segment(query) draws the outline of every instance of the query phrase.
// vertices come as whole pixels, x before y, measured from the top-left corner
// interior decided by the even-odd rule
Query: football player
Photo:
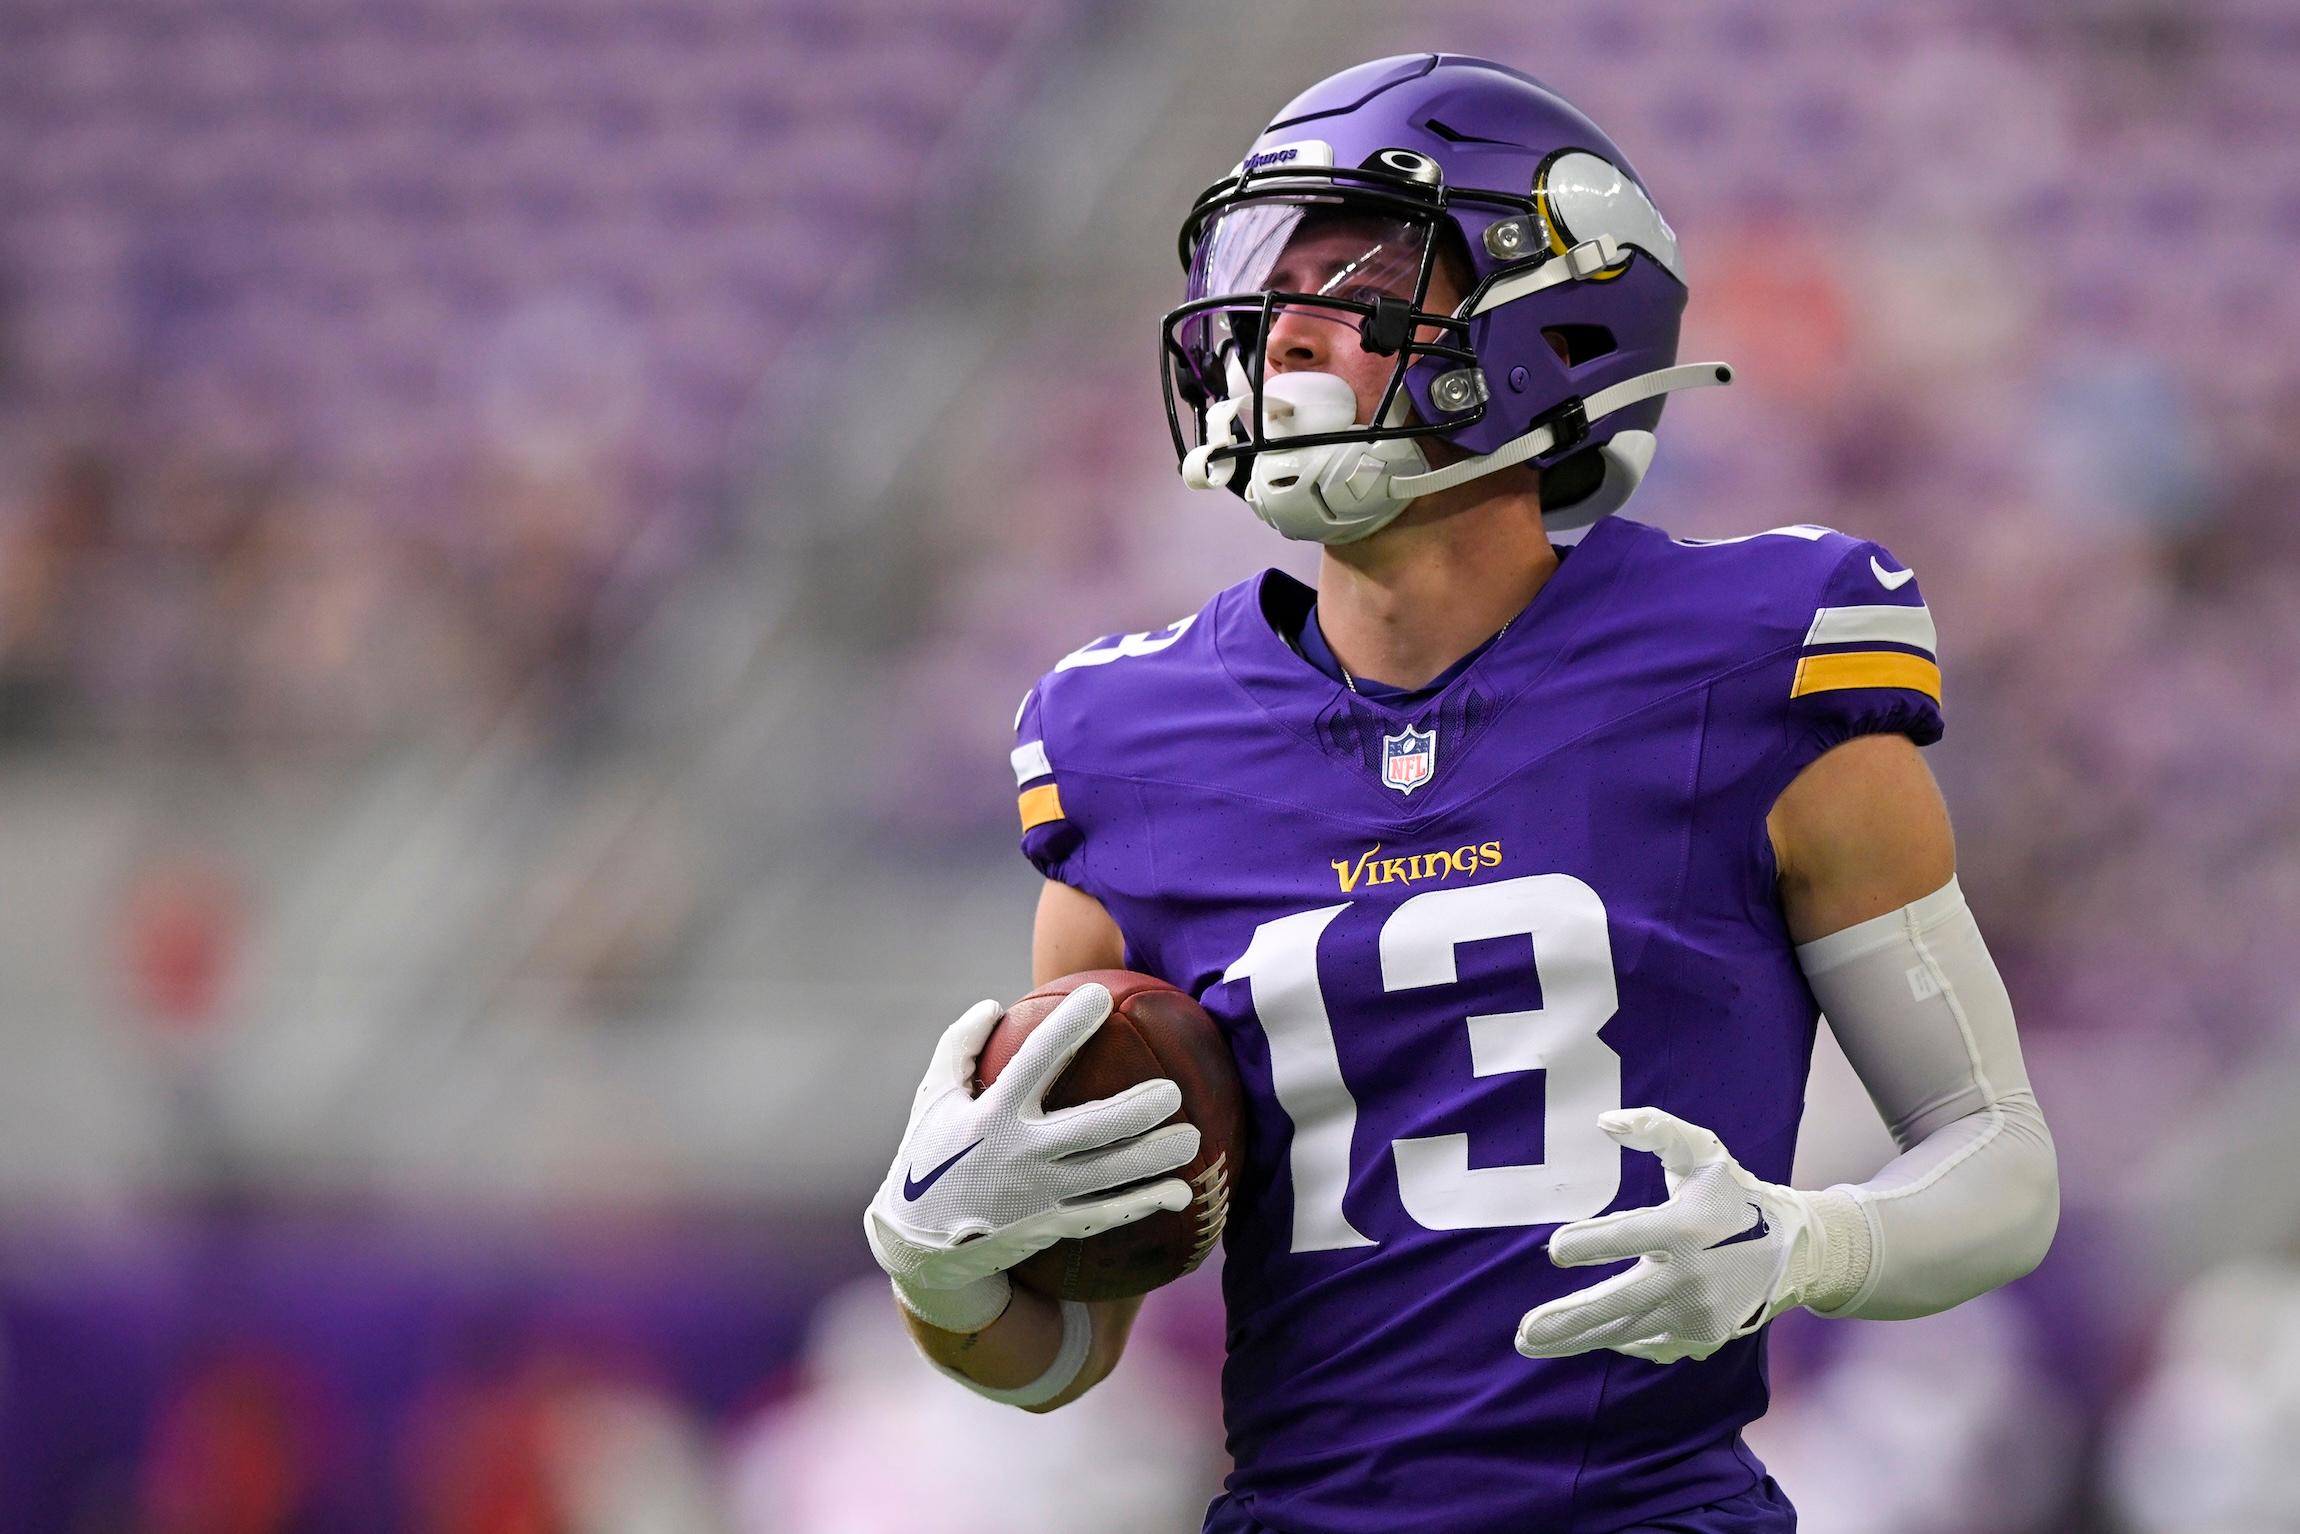
[[[1213,1534],[1789,1530],[1795,1514],[1738,1435],[1765,1407],[1764,1325],[1789,1307],[1870,1319],[1927,1315],[2027,1273],[2058,1219],[2054,1150],[2025,1075],[2008,997],[1955,879],[1950,822],[1919,750],[1943,730],[1934,623],[1911,571],[1875,543],[1811,525],[1696,542],[1615,515],[1648,467],[1666,394],[1727,381],[1725,366],[1676,360],[1688,275],[1674,233],[1620,148],[1541,82],[1473,57],[1381,59],[1330,78],[1289,104],[1182,227],[1188,296],[1163,325],[1170,417],[1184,478],[1232,492],[1283,535],[1323,545],[1317,588],[1268,571],[1163,629],[1106,637],[1063,658],[1022,701],[1014,759],[1026,855],[1045,875],[1032,947],[1037,978],[1111,965],[1155,973],[1195,994],[1228,1034],[1250,1105],[1226,1239],[1226,1423],[1235,1470],[1205,1523]],[[1037,1411],[1073,1400],[1116,1365],[1135,1304],[1057,1304],[1011,1287],[1003,1270],[1049,1243],[1187,1204],[1175,1169],[1196,1149],[1171,1082],[1051,1114],[1037,1097],[1109,1008],[1095,986],[1075,991],[980,1099],[965,1084],[998,1006],[978,1005],[945,1034],[866,1230],[928,1358],[984,1395]],[[1811,1191],[1788,1186],[1817,1016],[1824,1013],[1903,1151],[1867,1183]]]

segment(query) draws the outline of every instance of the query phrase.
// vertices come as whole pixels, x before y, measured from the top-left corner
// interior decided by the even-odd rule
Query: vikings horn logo
[[[1383,740],[1382,778],[1384,785],[1408,796],[1417,788],[1428,782],[1434,772],[1437,738],[1435,731],[1416,731],[1410,726],[1399,734],[1385,736]]]

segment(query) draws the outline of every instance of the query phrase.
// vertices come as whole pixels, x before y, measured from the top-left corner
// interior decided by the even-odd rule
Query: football
[[[1180,1212],[1160,1212],[1092,1237],[1059,1242],[1012,1269],[1014,1282],[1053,1299],[1108,1300],[1143,1294],[1193,1271],[1221,1237],[1228,1209],[1229,1186],[1242,1126],[1242,1091],[1227,1044],[1213,1020],[1188,994],[1152,976],[1123,970],[1094,970],[1067,975],[1042,986],[1010,1007],[980,1052],[975,1083],[977,1093],[996,1079],[1030,1033],[1075,987],[1097,981],[1112,993],[1113,1011],[1049,1088],[1043,1103],[1049,1111],[1113,1095],[1146,1080],[1169,1077],[1181,1088],[1182,1106],[1171,1122],[1186,1120],[1201,1130],[1201,1147],[1193,1160],[1169,1175],[1186,1179],[1195,1191],[1191,1204]]]

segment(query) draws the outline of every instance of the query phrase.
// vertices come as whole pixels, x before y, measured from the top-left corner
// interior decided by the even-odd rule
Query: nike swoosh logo
[[[1726,1246],[1762,1238],[1770,1232],[1762,1207],[1752,1201],[1748,1206],[1756,1217],[1753,1225],[1739,1233],[1720,1240],[1705,1249],[1714,1250]]]
[[[1873,554],[1870,560],[1872,572],[1880,584],[1887,590],[1896,590],[1913,578],[1914,572],[1911,568],[1897,571],[1887,571]]]
[[[914,1201],[925,1194],[933,1185],[959,1161],[984,1142],[979,1139],[960,1150],[931,1170],[921,1179],[906,1172],[903,1194],[905,1201]]]

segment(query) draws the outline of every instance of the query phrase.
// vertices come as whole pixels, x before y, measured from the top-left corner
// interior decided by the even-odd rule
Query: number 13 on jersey
[[[1416,1136],[1390,1142],[1405,1213],[1425,1228],[1451,1230],[1558,1223],[1597,1215],[1615,1198],[1621,1175],[1621,1149],[1596,1126],[1599,1113],[1621,1106],[1620,1059],[1597,1035],[1619,1007],[1606,912],[1594,889],[1570,875],[1548,874],[1425,892],[1399,903],[1379,931],[1380,972],[1385,996],[1406,997],[1416,990],[1457,981],[1456,949],[1464,943],[1521,935],[1529,938],[1543,1005],[1535,1010],[1465,1015],[1474,1076],[1544,1071],[1544,1161],[1472,1168],[1466,1133]],[[1275,1096],[1294,1125],[1289,1168],[1294,1192],[1293,1252],[1373,1246],[1344,1211],[1358,1107],[1343,1076],[1317,959],[1320,938],[1349,902],[1280,917],[1261,925],[1223,980],[1244,981],[1269,1044]]]

